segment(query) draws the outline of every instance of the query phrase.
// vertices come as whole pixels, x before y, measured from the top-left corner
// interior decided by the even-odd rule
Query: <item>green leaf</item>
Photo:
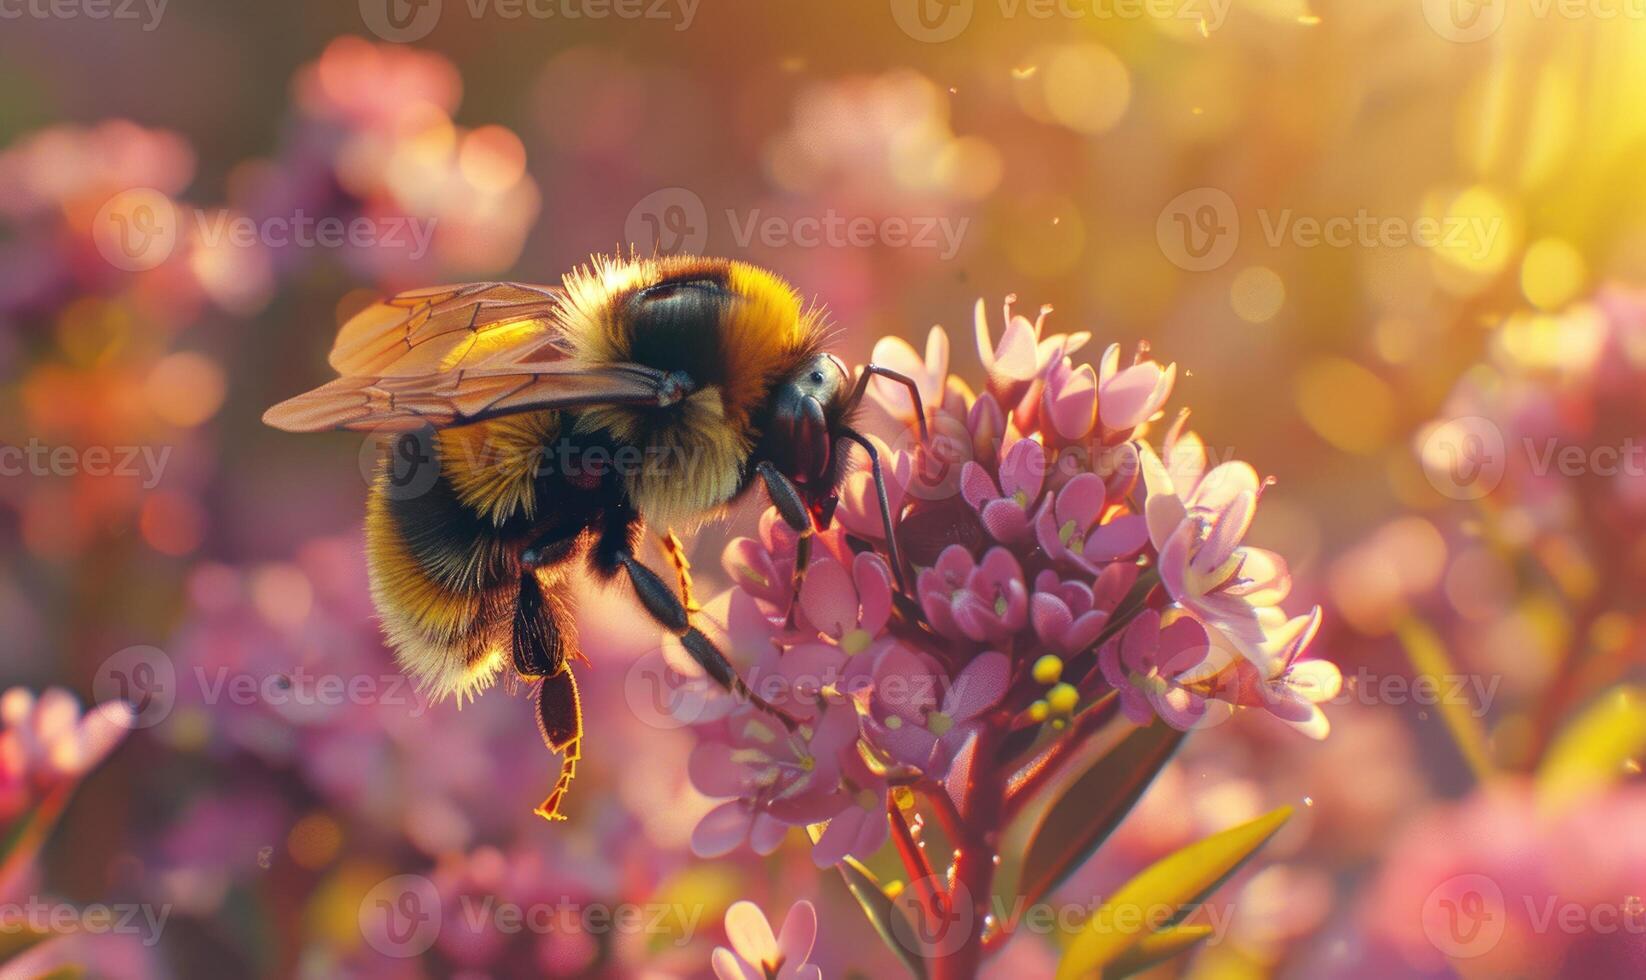
[[[1617,687],[1599,697],[1559,733],[1537,770],[1536,781],[1540,802],[1549,807],[1563,806],[1593,790],[1604,788],[1624,775],[1627,766],[1646,750],[1646,691],[1633,687]]]
[[[925,962],[913,953],[898,937],[899,928],[906,936],[909,931],[907,920],[872,872],[855,858],[849,856],[837,865],[848,889],[857,901],[871,925],[890,950],[896,954],[917,980],[926,980]],[[807,831],[814,843],[821,834],[822,825],[807,826]]]
[[[1141,942],[1148,927],[1160,933],[1175,925],[1231,875],[1282,827],[1293,813],[1289,805],[1244,824],[1223,831],[1181,849],[1155,863],[1117,890],[1092,916],[1070,944],[1056,973],[1058,980],[1075,980],[1101,974]],[[1148,918],[1159,909],[1177,909],[1164,923],[1149,923]]]
[[[1157,721],[1128,735],[1072,782],[1058,800],[1048,808],[1035,829],[1026,851],[1018,888],[1026,905],[1032,905],[1086,862],[1126,816],[1186,735]]]
[[[1438,708],[1443,721],[1457,746],[1478,781],[1485,782],[1493,778],[1496,771],[1479,712],[1463,698],[1439,698]],[[1414,681],[1426,676],[1432,678],[1438,690],[1446,690],[1448,677],[1462,676],[1448,655],[1444,642],[1432,628],[1416,616],[1407,616],[1396,625],[1396,634],[1415,672]]]
[[[1116,980],[1136,974],[1160,964],[1185,951],[1198,942],[1214,933],[1213,926],[1201,924],[1181,924],[1144,935],[1128,950],[1103,969],[1103,980]]]

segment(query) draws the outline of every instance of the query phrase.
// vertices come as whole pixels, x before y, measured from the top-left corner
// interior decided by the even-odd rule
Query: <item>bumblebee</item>
[[[784,520],[802,536],[797,589],[814,527],[829,524],[854,442],[869,458],[900,589],[903,580],[878,452],[851,424],[871,375],[887,376],[920,398],[912,379],[870,364],[856,379],[826,347],[825,315],[777,276],[746,263],[698,257],[596,258],[552,286],[492,282],[408,291],[377,302],[343,323],[328,361],[341,377],[268,409],[264,422],[290,432],[348,429],[391,432],[402,456],[431,465],[432,480],[407,480],[386,456],[369,491],[365,534],[372,597],[400,665],[435,699],[471,697],[509,670],[535,688],[540,734],[562,761],[558,781],[537,812],[556,820],[579,757],[583,730],[578,690],[569,663],[577,653],[569,583],[577,574],[630,582],[642,606],[717,682],[792,726],[792,720],[752,692],[714,642],[693,624],[689,569],[676,531],[718,515],[761,483]],[[647,528],[655,529],[675,569],[681,595],[635,556]]]

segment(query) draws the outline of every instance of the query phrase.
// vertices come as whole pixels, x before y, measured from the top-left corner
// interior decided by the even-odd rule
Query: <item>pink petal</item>
[[[737,538],[727,545],[722,555],[722,566],[732,580],[749,593],[765,598],[781,592],[782,584],[769,553],[761,543],[749,538]]]
[[[1120,431],[1133,428],[1145,421],[1157,411],[1164,400],[1160,391],[1163,373],[1157,364],[1145,361],[1120,371],[1102,387],[1099,413],[1104,426],[1111,430]]]
[[[1091,365],[1083,364],[1070,375],[1054,393],[1049,387],[1046,394],[1047,412],[1058,435],[1068,441],[1080,440],[1091,432],[1096,418],[1097,390],[1097,377]]]
[[[1007,324],[999,344],[985,361],[991,381],[1000,380],[1011,382],[1025,381],[1034,377],[1036,371],[1038,341],[1032,323],[1020,316],[1013,316]]]
[[[761,856],[770,855],[776,851],[788,835],[790,829],[789,825],[765,813],[755,813],[749,835],[750,849]]]
[[[1037,636],[1044,643],[1051,645],[1061,645],[1062,639],[1074,619],[1067,605],[1060,599],[1052,595],[1038,591],[1030,598],[1030,619]]]
[[[1232,461],[1218,466],[1204,476],[1196,488],[1190,504],[1194,509],[1220,513],[1243,494],[1250,494],[1255,500],[1261,488],[1261,482],[1256,472],[1249,464],[1239,461]]]
[[[737,849],[747,839],[750,827],[751,813],[741,801],[733,800],[717,807],[707,813],[699,822],[692,832],[691,845],[692,853],[701,858],[714,858],[723,856]]]
[[[900,337],[886,336],[876,342],[871,355],[871,362],[905,375],[919,382],[926,374],[926,365],[911,345]],[[870,393],[894,418],[909,419],[913,417],[913,404],[905,385],[876,376],[870,380]],[[922,388],[922,398],[930,404],[931,394]]]
[[[1000,498],[1002,494],[984,468],[975,462],[969,461],[964,464],[961,472],[960,487],[963,498],[975,509],[980,508],[990,500]]]
[[[1155,610],[1145,608],[1127,628],[1121,640],[1121,659],[1129,673],[1147,674],[1156,666],[1155,659],[1159,649],[1160,635],[1160,616]]]
[[[718,980],[765,980],[763,971],[756,968],[738,958],[732,951],[724,947],[716,947],[711,957],[711,964]]]
[[[1255,516],[1256,494],[1243,492],[1230,501],[1213,519],[1209,535],[1197,549],[1191,564],[1199,574],[1207,575],[1224,565],[1235,552]]]
[[[854,805],[849,807],[829,820],[828,825],[813,847],[812,855],[815,865],[820,868],[832,866],[851,854],[867,814],[863,808]]]
[[[946,789],[958,808],[963,806],[972,771],[975,767],[978,742],[978,734],[975,729],[970,731],[949,763],[949,769],[944,781]]]
[[[1014,543],[1027,540],[1031,534],[1028,514],[1010,499],[1002,498],[987,502],[979,513],[979,520],[986,531],[997,541],[1004,543]]]
[[[1005,694],[1010,681],[1011,662],[1004,654],[991,651],[982,654],[972,660],[953,681],[943,704],[944,713],[957,722],[968,720],[995,706]]]
[[[1205,699],[1179,687],[1173,687],[1161,695],[1151,696],[1149,699],[1155,711],[1164,722],[1171,727],[1180,731],[1188,731],[1197,726],[1205,715]]]
[[[1059,539],[1052,495],[1048,494],[1036,512],[1033,519],[1033,528],[1035,539],[1041,549],[1054,559],[1062,557],[1066,551]],[[1041,575],[1052,575],[1055,581],[1055,573],[1048,570]]]
[[[1341,672],[1337,666],[1326,660],[1315,659],[1297,662],[1287,672],[1286,683],[1299,699],[1312,704],[1324,703],[1334,698],[1340,693],[1342,686]]]
[[[1126,674],[1119,661],[1119,640],[1111,640],[1103,645],[1098,654],[1098,662],[1105,680],[1114,688],[1121,689],[1129,684]]]
[[[1086,538],[1083,555],[1087,560],[1095,562],[1107,562],[1135,556],[1148,542],[1148,529],[1146,521],[1139,515],[1122,515],[1098,527]]]
[[[1082,473],[1071,480],[1058,493],[1055,506],[1057,522],[1060,526],[1070,521],[1075,522],[1077,533],[1083,533],[1095,524],[1104,507],[1106,494],[1104,484],[1101,478],[1091,473]]]
[[[817,916],[815,908],[810,902],[802,900],[795,903],[788,913],[781,928],[777,942],[779,955],[785,963],[801,963],[807,960],[813,948],[817,933]]]
[[[727,911],[725,917],[725,931],[732,948],[742,960],[752,964],[763,964],[777,962],[778,945],[767,919],[757,905],[748,901],[737,901]]]
[[[830,558],[822,558],[813,563],[808,569],[802,585],[800,599],[801,607],[808,620],[821,631],[837,639],[856,626],[858,615],[858,602],[850,576],[839,563]]]
[[[1090,646],[1108,623],[1109,613],[1100,611],[1093,611],[1078,617],[1070,628],[1066,631],[1062,641],[1065,650],[1071,654],[1081,651]]]
[[[1007,451],[1000,468],[1000,484],[1003,495],[1014,496],[1021,493],[1024,499],[1031,502],[1039,497],[1046,473],[1045,451],[1041,444],[1031,439],[1020,439]]]
[[[1286,598],[1291,589],[1291,577],[1285,558],[1275,553],[1261,548],[1240,548],[1241,562],[1238,580],[1227,585],[1224,590],[1232,595],[1240,596],[1254,606],[1267,606],[1276,605]]]
[[[995,622],[992,609],[974,592],[961,592],[954,597],[950,604],[950,614],[961,632],[968,638],[977,642],[984,641]]]
[[[881,557],[868,551],[857,555],[853,562],[853,576],[861,608],[858,626],[872,635],[878,634],[885,626],[890,617],[892,606],[892,579],[889,567]]]

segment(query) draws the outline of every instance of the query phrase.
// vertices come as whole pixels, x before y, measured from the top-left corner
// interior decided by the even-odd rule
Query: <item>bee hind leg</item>
[[[561,769],[554,787],[535,812],[546,819],[553,821],[567,819],[560,809],[566,792],[576,772],[576,765],[581,756],[582,718],[579,692],[571,670],[563,665],[559,671],[543,678],[537,691],[538,725],[545,744],[562,757]]]

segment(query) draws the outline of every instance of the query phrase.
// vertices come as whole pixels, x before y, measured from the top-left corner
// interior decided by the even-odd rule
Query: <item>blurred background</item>
[[[885,0],[851,5],[633,0],[301,0],[280,4],[170,0],[0,1],[0,446],[0,685],[136,701],[135,730],[83,783],[52,840],[0,899],[116,904],[165,921],[77,936],[79,961],[106,976],[705,976],[726,905],[750,897],[774,917],[799,897],[818,903],[824,975],[892,976],[897,969],[833,875],[816,872],[799,840],[765,860],[696,861],[686,841],[708,804],[684,779],[689,737],[645,701],[658,641],[618,593],[583,600],[588,738],[566,825],[531,815],[551,776],[525,699],[496,689],[469,706],[427,705],[400,677],[377,635],[360,548],[366,479],[379,447],[352,434],[293,438],[260,425],[264,407],[330,377],[324,358],[340,318],[384,290],[477,278],[551,282],[592,253],[628,247],[727,255],[768,266],[829,305],[853,363],[889,334],[922,346],[933,323],[955,336],[955,373],[978,378],[968,334],[974,301],[1053,305],[1052,323],[1179,364],[1178,396],[1215,458],[1242,457],[1273,478],[1252,536],[1292,559],[1298,606],[1326,605],[1320,652],[1345,674],[1329,740],[1310,743],[1257,716],[1189,741],[1105,854],[1065,889],[1089,897],[1185,842],[1290,801],[1301,814],[1240,879],[1227,934],[1157,974],[1188,977],[1623,976],[1646,970],[1646,791],[1640,787],[1646,432],[1646,182],[1646,5],[1625,0],[1056,0]],[[405,874],[438,892],[448,921],[417,955],[360,927],[362,907],[401,893]],[[711,589],[728,539],[753,527],[754,509],[701,531],[690,554]],[[1056,936],[1023,935],[993,965],[1001,977],[1049,970]],[[511,932],[458,895],[571,914]],[[629,908],[656,928],[603,928],[575,910]]]

